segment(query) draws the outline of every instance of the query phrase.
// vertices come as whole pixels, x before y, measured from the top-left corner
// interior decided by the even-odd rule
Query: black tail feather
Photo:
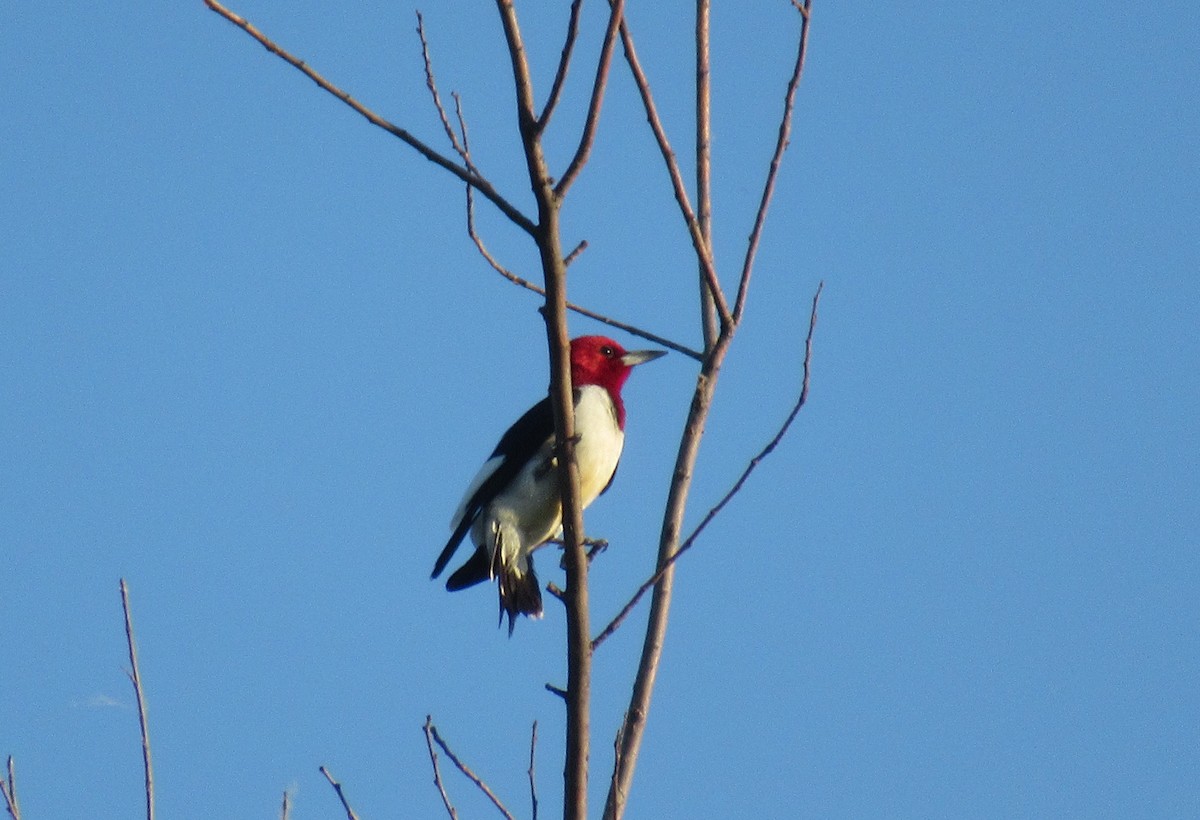
[[[435,566],[431,574],[431,578],[437,578],[442,572],[464,537],[475,521],[471,515],[464,515],[437,559]]]
[[[467,562],[457,569],[448,579],[446,583],[446,589],[450,591],[458,591],[491,579],[490,561],[485,547],[479,547]]]
[[[515,618],[518,613],[534,618],[540,618],[543,610],[540,586],[531,558],[528,561],[528,570],[522,574],[509,567],[501,567],[498,573],[500,609],[500,625],[507,613],[509,622],[508,633],[512,636],[515,625]]]

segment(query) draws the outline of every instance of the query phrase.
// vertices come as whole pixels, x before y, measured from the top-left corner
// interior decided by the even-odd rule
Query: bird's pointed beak
[[[658,350],[640,350],[636,351],[627,351],[621,358],[622,363],[630,367],[645,363],[658,358],[666,354],[666,351]]]

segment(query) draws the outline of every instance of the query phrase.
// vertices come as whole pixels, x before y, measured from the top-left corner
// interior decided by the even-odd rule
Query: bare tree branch
[[[620,32],[625,55],[647,115],[647,119],[662,154],[674,191],[688,230],[704,277],[712,296],[716,310],[723,326],[732,325],[733,318],[720,285],[711,251],[692,208],[678,163],[658,113],[647,78],[641,66],[628,26],[627,20],[622,18]]]
[[[471,769],[458,758],[441,737],[435,725],[432,724],[431,717],[427,716],[426,731],[460,771],[482,791],[507,820],[515,820],[512,815],[504,806],[495,794],[480,777],[475,774]]]
[[[123,577],[119,584],[123,607],[129,657],[131,668],[128,674],[134,689],[137,702],[143,755],[146,809],[147,820],[154,820],[155,813],[153,773],[145,704],[137,659],[136,646],[131,618],[127,586]]]
[[[436,752],[433,745],[432,728],[432,722],[431,715],[427,715],[427,719],[424,728],[427,744],[434,775],[434,782],[440,794],[446,809],[451,820],[457,820],[457,813],[450,800],[442,781]]]
[[[0,777],[0,791],[3,795],[8,813],[13,820],[21,820],[21,814],[16,790],[13,758],[10,754],[7,758],[7,777]]]
[[[559,209],[561,198],[553,186],[540,140],[533,105],[533,86],[513,0],[497,0],[512,66],[517,102],[517,117],[530,182],[538,207],[536,240],[545,281],[546,293],[544,309],[550,364],[550,397],[553,408],[567,580],[566,597],[567,668],[566,741],[564,772],[564,820],[586,820],[590,712],[591,656],[587,576],[588,567],[582,541],[584,531],[578,469],[575,456],[575,425],[569,355],[569,336],[566,317],[566,269],[560,244]]]
[[[776,144],[748,243],[733,312],[735,322],[740,322],[743,313],[753,266],[782,159],[790,140],[791,127],[793,116],[795,95],[801,79],[806,55],[810,20],[811,0],[804,0],[803,5],[793,0],[792,5],[801,11],[801,23],[795,63],[785,94],[784,110],[780,122]]]
[[[799,412],[806,402],[809,390],[812,343],[817,317],[817,310],[823,286],[823,280],[818,286],[812,301],[808,332],[806,337],[801,388],[798,398],[784,422],[766,446],[750,460],[737,480],[716,505],[710,509],[695,529],[669,558],[648,580],[644,582],[612,621],[592,641],[593,651],[618,628],[649,589],[653,587],[681,556],[691,548],[706,527],[735,495],[740,492],[750,475],[764,459],[774,451],[785,435]]]
[[[695,43],[696,63],[696,161],[697,219],[699,230],[705,242],[707,258],[714,258],[712,233],[711,150],[711,84],[710,61],[710,0],[697,0],[696,9]],[[699,265],[699,281],[702,336],[705,350],[710,350],[716,342],[718,331],[716,310],[702,261]]]
[[[464,144],[460,143],[459,139],[451,125],[447,114],[441,100],[433,70],[421,12],[417,10],[416,14],[417,20],[417,31],[420,40],[427,88],[431,95],[433,103],[438,114],[444,130],[453,148],[463,161],[468,170],[474,174],[479,175],[479,171],[473,164]],[[465,124],[462,116],[460,100],[457,93],[453,93],[457,108],[460,126],[465,134]]]
[[[563,261],[565,266],[569,268],[572,263],[588,248],[588,244],[587,240],[581,240],[572,251],[566,255]],[[568,303],[568,309],[570,309],[570,305]]]
[[[529,779],[532,813],[532,820],[537,820],[538,816],[538,801],[536,789],[535,770],[535,754],[537,739],[537,721],[535,720],[532,725],[528,774]]]
[[[290,795],[289,791],[285,789],[283,792],[281,810],[280,816],[281,820],[289,820],[290,810]]]
[[[701,439],[721,367],[742,315],[732,313],[720,287],[710,246],[689,203],[678,165],[654,106],[648,83],[637,59],[627,22],[623,22],[621,32],[626,58],[643,101],[651,128],[659,145],[705,281],[708,285],[719,321],[719,329],[714,343],[707,345],[681,438],[660,533],[656,577],[640,660],[629,703],[618,735],[613,777],[603,815],[606,820],[619,820],[623,815],[642,740],[666,633],[672,594],[674,557],[679,547],[681,527]],[[703,31],[698,31],[697,49],[703,48],[706,38]],[[702,68],[706,60],[698,55],[698,67]],[[749,284],[747,275],[740,284]],[[806,20],[808,0],[804,0]],[[697,9],[703,15],[705,6]]]
[[[537,119],[538,133],[544,132],[557,105],[562,91],[569,68],[574,45],[577,37],[582,0],[573,0],[570,11],[567,32],[559,63],[550,93],[540,115]]]
[[[622,21],[624,0],[615,0],[611,3],[609,23],[603,40],[587,114],[579,145],[568,167],[554,189],[555,197],[562,199],[585,165],[590,155],[599,121],[613,51],[617,36],[617,30]]]
[[[361,115],[372,124],[399,138],[427,159],[475,187],[515,224],[531,235],[535,232],[534,223],[497,191],[490,181],[459,165],[430,147],[406,130],[386,120],[361,104],[348,93],[333,85],[304,62],[276,44],[251,23],[228,9],[216,0],[203,0],[209,8],[247,33],[271,53],[279,57],[303,73],[321,88],[331,94]]]
[[[325,766],[319,766],[319,772],[323,775],[333,788],[342,805],[348,820],[360,820],[349,804],[342,787],[341,783],[334,778]]]

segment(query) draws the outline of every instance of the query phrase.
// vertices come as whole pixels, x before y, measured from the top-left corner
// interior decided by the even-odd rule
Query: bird
[[[549,395],[526,411],[505,433],[469,485],[451,520],[451,535],[435,563],[431,578],[438,578],[469,531],[475,550],[469,559],[449,576],[445,587],[452,592],[486,581],[498,580],[501,625],[507,614],[511,637],[517,614],[540,619],[543,610],[540,586],[533,566],[532,553],[561,532],[562,515],[555,446],[553,407]],[[575,458],[578,472],[581,508],[585,508],[611,486],[623,448],[626,413],[620,392],[634,367],[661,357],[666,350],[628,350],[606,336],[592,335],[572,339],[569,352],[575,426]]]

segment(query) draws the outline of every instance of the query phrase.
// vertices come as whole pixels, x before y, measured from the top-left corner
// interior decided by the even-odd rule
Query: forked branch
[[[696,254],[723,328],[732,327],[733,319],[726,299],[720,285],[711,249],[691,204],[678,162],[667,136],[656,106],[647,77],[640,63],[627,20],[623,18],[620,25],[620,33],[627,63],[639,92],[648,121],[664,160],[676,199],[686,224]]]
[[[431,95],[434,106],[438,114],[444,130],[452,147],[462,160],[469,171],[474,174],[479,175],[478,169],[474,166],[464,143],[461,143],[450,122],[439,93],[432,65],[427,38],[425,34],[423,17],[420,11],[416,11],[417,31],[420,41],[427,88]],[[461,103],[457,93],[453,93],[457,109],[460,126],[465,133],[465,125],[461,111]]]
[[[433,740],[431,715],[427,715],[426,723],[423,727],[434,776],[434,784],[438,790],[448,814],[451,820],[457,820],[457,812],[450,800],[442,780],[438,759]]]
[[[708,288],[720,326],[713,341],[705,321],[705,353],[675,461],[660,533],[655,578],[637,594],[654,589],[637,673],[617,741],[613,776],[604,810],[604,820],[618,820],[623,816],[644,732],[665,639],[673,586],[673,568],[679,551],[682,523],[698,452],[721,367],[742,317],[740,305],[744,305],[750,274],[746,271],[739,282],[738,311],[732,311],[719,283],[711,246],[697,214],[692,210],[680,170],[655,107],[648,80],[639,63],[627,23],[620,28],[625,54],[661,153],[696,254],[702,278]],[[703,53],[707,36],[703,19],[697,20],[698,82],[703,87],[707,58]],[[764,221],[775,178],[772,170],[755,222]],[[800,37],[806,36],[810,0],[806,0],[801,8],[805,24]],[[697,125],[698,152],[705,137],[703,119]],[[796,83],[789,85],[789,101],[785,106],[784,119],[792,118],[790,96]],[[707,2],[697,0],[697,13],[700,18],[707,14]],[[786,146],[789,125],[784,122],[781,142]],[[701,310],[706,310],[702,291]]]
[[[431,716],[427,716],[427,720],[424,727],[427,737],[437,744],[460,772],[475,784],[502,814],[508,820],[515,820],[513,816],[505,807],[488,785],[465,764],[449,747],[441,737],[436,727],[432,722]],[[446,807],[451,813],[452,818],[457,815],[450,806],[444,790],[441,790]],[[437,770],[436,755],[430,745],[430,753],[433,760],[436,774]],[[440,778],[437,783],[441,789]]]

